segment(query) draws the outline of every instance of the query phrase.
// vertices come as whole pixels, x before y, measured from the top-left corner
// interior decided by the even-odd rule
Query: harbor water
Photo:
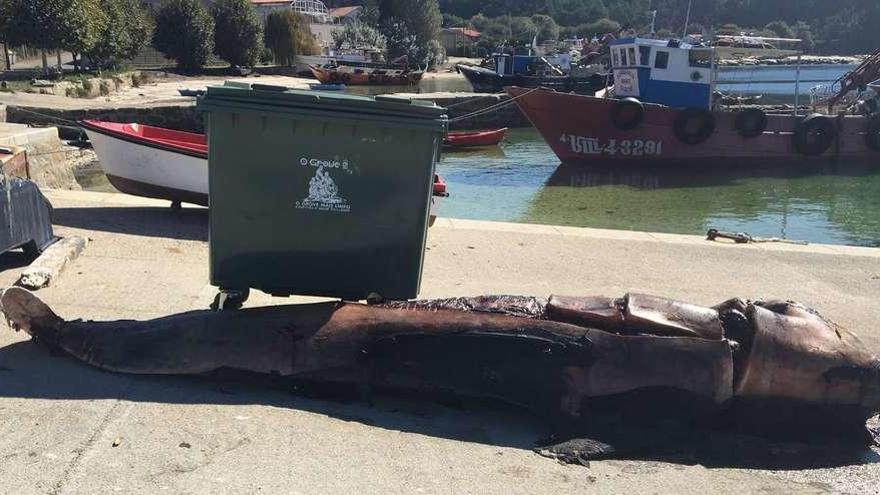
[[[608,169],[561,165],[534,129],[511,129],[501,148],[481,151],[445,154],[438,169],[447,182],[451,197],[443,203],[442,216],[460,218],[702,235],[710,228],[749,233],[754,236],[773,237],[821,243],[880,247],[880,164],[829,163],[817,166],[753,166],[733,170],[716,168],[709,162],[703,167],[671,168],[649,168],[617,167]]]
[[[500,147],[468,152],[445,153],[437,169],[447,182],[451,197],[442,204],[441,216],[446,217],[702,235],[710,228],[748,233],[752,235],[822,243],[880,247],[880,158],[875,164],[829,163],[818,166],[760,164],[736,169],[714,167],[710,162],[701,167],[595,168],[563,166],[534,129],[511,129]],[[726,92],[793,99],[794,67],[739,67],[722,71],[721,79],[735,82],[718,87]],[[804,66],[801,78],[813,82],[801,84],[801,93],[808,95],[810,86],[835,80],[851,66]],[[78,179],[85,189],[113,191],[97,164],[78,173]],[[470,91],[463,79],[424,81],[419,91]],[[349,88],[360,94],[402,91],[413,92],[413,88]]]

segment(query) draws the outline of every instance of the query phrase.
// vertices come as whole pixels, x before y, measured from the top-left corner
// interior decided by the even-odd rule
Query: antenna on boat
[[[656,33],[655,27],[655,23],[657,14],[657,10],[654,10],[649,13],[652,15],[651,21],[650,32],[652,38],[654,38]]]
[[[693,0],[689,0],[688,5],[684,27],[684,31],[683,33],[682,40],[685,40],[687,36],[687,33],[691,11]]]

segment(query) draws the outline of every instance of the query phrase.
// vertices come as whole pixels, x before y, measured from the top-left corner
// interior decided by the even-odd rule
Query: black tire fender
[[[686,108],[677,115],[674,122],[674,133],[677,139],[683,143],[691,145],[699,144],[707,140],[714,132],[716,125],[716,121],[714,116],[709,110],[701,108]]]
[[[880,115],[876,115],[869,119],[867,126],[865,139],[866,141],[866,145],[872,150],[876,152],[880,152]]]
[[[628,97],[616,101],[612,107],[610,114],[611,122],[617,129],[626,131],[635,129],[641,125],[644,119],[645,112],[644,105],[636,98]]]
[[[735,119],[735,128],[738,134],[745,138],[753,138],[762,135],[767,128],[768,120],[766,113],[762,110],[758,108],[749,108],[738,113]]]
[[[795,128],[793,136],[793,144],[795,149],[800,153],[806,156],[816,156],[820,155],[829,149],[834,142],[837,136],[837,129],[832,118],[821,114],[810,114],[800,121]]]

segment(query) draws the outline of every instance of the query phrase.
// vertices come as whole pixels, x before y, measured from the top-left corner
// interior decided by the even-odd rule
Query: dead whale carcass
[[[769,431],[793,425],[814,425],[833,432],[864,431],[865,421],[880,409],[880,361],[853,335],[799,304],[788,302],[748,302],[732,300],[710,309],[652,296],[631,294],[619,299],[596,297],[552,297],[547,300],[529,297],[497,296],[391,303],[378,306],[338,302],[257,308],[234,312],[193,311],[148,321],[64,321],[30,292],[11,287],[0,300],[10,325],[91,365],[114,372],[150,374],[200,374],[226,368],[284,376],[314,382],[349,383],[416,391],[438,391],[497,399],[528,408],[574,427],[591,423],[599,410],[611,408],[620,416],[691,418],[730,410],[752,429]]]

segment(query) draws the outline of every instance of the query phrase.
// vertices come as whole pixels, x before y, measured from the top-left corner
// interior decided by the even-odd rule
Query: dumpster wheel
[[[366,298],[366,303],[369,305],[377,305],[385,303],[386,301],[385,297],[375,292],[371,292]]]
[[[249,298],[250,290],[248,289],[239,290],[225,289],[221,289],[215,297],[210,306],[211,311],[232,311],[241,309],[243,305]]]

